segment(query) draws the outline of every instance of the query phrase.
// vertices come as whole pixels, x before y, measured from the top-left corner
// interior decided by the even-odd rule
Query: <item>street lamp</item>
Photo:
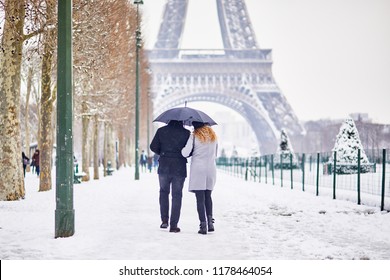
[[[141,33],[139,19],[139,4],[143,4],[143,0],[134,0],[134,4],[138,5],[137,6],[137,19],[136,40],[136,97],[135,128],[135,180],[139,180],[140,175],[139,172],[139,159],[138,161],[139,155],[138,156],[139,148],[139,50],[141,47]]]
[[[150,139],[150,122],[149,124],[150,120],[149,115],[150,109],[149,111],[150,99],[150,92],[148,88],[147,108],[147,140],[146,147],[149,147]],[[151,149],[147,148],[148,153],[147,151],[148,156],[149,158],[149,150]]]
[[[55,222],[55,238],[73,236],[75,229],[75,212],[73,208],[73,108],[73,101],[72,82],[73,78],[72,71],[73,66],[72,55],[72,0],[58,1],[58,49],[57,53],[58,61],[57,71],[58,75],[57,82],[57,133],[56,178],[56,199]]]

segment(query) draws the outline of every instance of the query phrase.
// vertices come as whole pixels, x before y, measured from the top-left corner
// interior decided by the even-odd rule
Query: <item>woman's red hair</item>
[[[194,136],[198,138],[202,143],[211,142],[215,142],[217,139],[217,137],[214,131],[210,126],[206,125],[204,126],[203,126],[194,130]]]

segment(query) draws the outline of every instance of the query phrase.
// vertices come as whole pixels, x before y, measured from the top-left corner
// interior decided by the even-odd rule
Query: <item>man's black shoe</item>
[[[160,228],[164,229],[168,228],[168,222],[162,222],[162,225],[161,223]]]
[[[180,228],[176,227],[173,228],[172,226],[169,231],[169,232],[173,232],[176,233],[180,232]]]

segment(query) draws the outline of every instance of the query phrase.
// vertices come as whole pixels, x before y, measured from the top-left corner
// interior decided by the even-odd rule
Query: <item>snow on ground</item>
[[[33,260],[204,260],[320,260],[326,259],[345,260],[373,259],[378,260],[390,260],[390,214],[377,208],[358,205],[351,202],[331,199],[327,197],[317,197],[310,193],[258,183],[250,182],[219,172],[217,184],[213,193],[214,202],[215,232],[204,235],[197,234],[199,223],[197,216],[194,194],[188,192],[186,184],[183,193],[183,203],[180,223],[181,233],[170,233],[159,228],[160,223],[158,199],[159,191],[157,173],[142,173],[139,181],[134,181],[134,170],[128,167],[117,171],[111,176],[74,185],[75,235],[69,238],[54,239],[55,182],[52,190],[47,192],[38,192],[38,178],[28,172],[26,179],[26,199],[14,202],[0,202],[0,259],[20,260],[24,259]]]

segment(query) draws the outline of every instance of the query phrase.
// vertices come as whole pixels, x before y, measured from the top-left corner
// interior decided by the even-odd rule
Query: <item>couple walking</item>
[[[159,196],[161,220],[162,220],[161,228],[169,228],[169,232],[180,232],[178,225],[180,215],[182,200],[182,191],[187,172],[186,165],[187,161],[187,157],[192,157],[191,162],[189,184],[189,191],[195,193],[196,198],[197,210],[200,222],[200,228],[198,233],[203,234],[214,231],[213,218],[213,208],[211,195],[216,179],[216,168],[217,138],[215,132],[207,123],[192,121],[194,129],[193,133],[183,127],[183,121],[171,120],[168,125],[158,129],[150,145],[150,149],[160,156],[158,169],[160,189],[160,196]],[[169,194],[172,189],[172,198],[171,213],[169,217]]]

